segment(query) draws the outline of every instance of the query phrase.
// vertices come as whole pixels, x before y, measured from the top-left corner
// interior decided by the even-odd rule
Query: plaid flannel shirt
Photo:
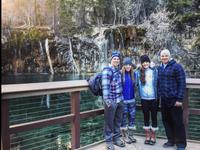
[[[122,88],[121,73],[118,68],[111,67],[112,71],[109,69],[103,69],[102,76],[102,83],[103,95],[103,99],[106,104],[117,103],[118,103],[122,100],[123,100],[122,92]]]

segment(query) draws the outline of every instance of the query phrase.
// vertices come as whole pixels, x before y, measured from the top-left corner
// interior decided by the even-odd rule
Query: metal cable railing
[[[77,125],[72,123],[76,121],[77,117],[80,117],[80,137],[80,146],[84,146],[104,139],[103,136],[103,130],[104,120],[103,115],[101,109],[103,109],[101,99],[92,95],[90,91],[85,90],[85,86],[83,92],[81,87],[80,93],[63,93],[63,89],[57,90],[59,94],[50,94],[51,99],[49,108],[45,105],[41,105],[42,96],[43,97],[47,96],[46,95],[30,97],[16,98],[10,98],[2,101],[2,103],[9,102],[9,108],[8,106],[9,114],[9,125],[12,126],[9,130],[10,142],[9,140],[10,149],[14,150],[18,149],[23,150],[39,150],[43,149],[50,150],[62,150],[72,147],[72,149],[79,146],[78,142],[76,144],[77,136],[74,140],[74,135],[79,134],[76,128],[79,128]],[[200,136],[199,127],[200,117],[199,113],[200,103],[200,89],[192,89],[187,92],[189,100],[189,111],[188,109],[189,114],[187,132],[188,130],[188,138],[191,139],[200,141]],[[143,115],[140,107],[137,107],[136,114],[136,120],[135,120],[137,128],[135,134],[143,135]],[[158,136],[165,136],[165,131],[162,124],[160,111],[158,114],[158,125],[159,127]],[[40,122],[41,119],[51,119],[54,117],[62,117],[54,121],[54,125],[51,120],[47,120]],[[37,121],[34,123],[34,127],[26,123],[32,122],[33,121]],[[80,112],[76,111],[76,107],[80,108]],[[80,96],[80,107],[76,105],[79,104],[79,94]],[[23,127],[17,127],[20,122]],[[137,99],[137,104],[140,105],[139,99]],[[70,145],[74,143],[70,141],[75,141],[75,145]],[[2,108],[6,108],[4,104]],[[4,135],[6,130],[1,130],[4,131]],[[189,88],[192,88],[191,84]],[[36,96],[37,92],[34,93]],[[11,95],[10,97],[15,97]],[[5,110],[1,112],[6,112]],[[40,124],[42,124],[40,128]],[[28,95],[27,93],[24,94]],[[70,116],[63,116],[68,115]]]
[[[17,147],[21,150],[33,150],[50,149],[54,149],[55,146],[55,150],[59,148],[60,147],[65,147],[69,146],[67,145],[70,141],[71,137],[70,132],[70,125],[68,124],[63,124],[61,125],[55,125],[44,128],[36,129],[30,131],[13,134],[11,136],[11,149],[16,149]]]
[[[86,145],[90,144],[103,140],[103,129],[104,121],[104,117],[105,116],[102,115],[98,116],[94,118],[81,121],[81,138],[80,136],[81,142],[80,140],[81,147]]]
[[[15,124],[18,122],[23,123],[21,122],[26,122],[36,120],[47,118],[51,118],[53,116],[58,116],[71,113],[65,110],[71,110],[70,102],[69,98],[66,98],[66,95],[59,95],[64,99],[57,104],[55,104],[52,102],[49,111],[43,109],[42,111],[37,111],[39,109],[35,109],[42,103],[36,101],[38,99],[31,98],[32,103],[28,101],[26,104],[19,104],[14,106],[15,103],[10,105],[11,124]],[[63,135],[61,139],[65,138],[65,140],[62,140],[60,145],[63,146],[58,146],[57,139],[58,141],[58,136],[53,136],[52,132],[57,135],[67,133],[69,136],[70,132],[70,128],[67,130],[62,129],[60,126],[55,129],[53,127],[45,130],[52,133],[45,133],[43,130],[38,131],[40,135],[35,136],[35,132],[33,131],[29,132],[29,134],[19,134],[18,137],[12,138],[11,141],[11,147],[14,145],[18,145],[19,143],[12,141],[16,141],[16,139],[27,139],[20,142],[20,149],[25,150],[34,149],[32,150],[41,149],[58,149],[58,147],[64,147],[65,144],[70,142],[70,137],[66,138],[66,135]],[[80,140],[81,147],[98,141],[103,140],[103,128],[104,120],[103,116],[96,116],[98,117],[81,121],[81,142]],[[100,107],[100,105],[96,105],[96,101],[98,101],[98,97],[94,97],[90,92],[84,92],[80,102],[81,106],[80,107],[82,111],[94,109]],[[200,116],[190,115],[189,120],[189,139],[200,140],[200,130],[198,124],[200,121]],[[144,135],[143,124],[143,115],[142,110],[138,109],[136,111],[136,119],[135,121],[137,129],[134,134]],[[190,90],[189,101],[190,107],[200,108],[200,101],[198,95],[198,91],[191,92]],[[161,119],[161,115],[158,111],[158,125],[159,129],[157,133],[158,136],[165,136],[165,131]],[[16,113],[20,113],[17,111],[23,111],[25,110],[27,111],[32,110],[36,110],[36,113],[33,111],[28,115],[21,113],[16,115]],[[55,101],[60,99],[52,99],[56,97],[52,97],[51,101]],[[55,109],[55,105],[63,107]],[[137,104],[140,104],[140,100],[137,98]],[[20,99],[20,102],[27,101],[27,99],[24,100]],[[23,108],[17,107],[19,105],[23,106]],[[49,139],[45,139],[44,137],[50,137]],[[21,119],[11,119],[14,118],[23,118]],[[49,114],[42,115],[40,114],[48,113]],[[27,119],[23,119],[25,115]],[[35,118],[30,116],[35,115]],[[58,112],[54,112],[54,108],[56,111]],[[12,109],[16,108],[16,110]]]
[[[71,106],[69,95],[63,94],[56,95],[51,95],[50,108],[47,108],[47,106],[41,105],[41,100],[43,96],[21,98],[10,100],[9,108],[10,120],[10,125],[32,121],[49,118],[57,116],[61,116],[66,114],[70,114]],[[59,134],[63,134],[63,130],[59,125],[56,132],[54,128],[55,127],[42,129],[37,131],[32,131],[18,134],[15,134],[15,138],[11,137],[11,147],[16,147],[20,144],[20,150],[24,150],[49,149],[55,150],[59,149],[66,148],[66,142],[68,147],[70,142],[70,138],[66,138],[66,135],[61,136],[66,139],[61,141],[60,146],[58,146],[57,142]],[[103,123],[104,119],[100,115],[95,118],[85,120],[81,122],[81,147],[103,139]],[[82,91],[81,94],[80,107],[81,111],[94,110],[92,109],[101,108],[97,104],[97,97],[94,97],[90,91]],[[20,142],[16,142],[17,139],[21,139]],[[67,133],[68,134],[70,134],[70,127]],[[52,136],[52,132],[57,135]],[[46,133],[46,129],[49,133]],[[50,138],[44,138],[46,137],[52,137]]]
[[[199,115],[195,115],[191,114],[189,116],[188,136],[189,139],[196,140],[200,141],[200,128],[199,124],[200,120],[200,116]],[[200,89],[190,89],[189,92],[189,107],[192,108],[196,109],[200,109]]]
[[[9,122],[10,120],[10,125],[12,125],[20,123],[24,123],[32,121],[60,116],[68,114],[70,114],[71,107],[69,95],[65,94],[58,94],[56,95],[50,95],[51,98],[49,99],[48,104],[41,102],[44,101],[44,96],[37,97],[39,96],[34,97],[30,97],[14,99],[10,100],[9,107],[9,113],[10,117]]]

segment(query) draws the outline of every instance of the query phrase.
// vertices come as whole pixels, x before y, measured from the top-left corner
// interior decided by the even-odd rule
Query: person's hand
[[[178,107],[182,107],[183,106],[182,102],[176,101],[175,105],[174,106]]]
[[[105,102],[108,108],[111,106],[111,102],[109,101],[107,101]]]
[[[107,104],[106,102],[106,104],[108,108],[112,105],[109,103]]]

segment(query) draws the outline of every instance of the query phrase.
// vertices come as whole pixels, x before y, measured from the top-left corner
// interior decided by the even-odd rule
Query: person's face
[[[144,62],[143,64],[142,62],[142,67],[146,69],[147,68],[149,68],[150,64],[149,62]]]
[[[159,57],[161,58],[161,62],[164,64],[167,64],[169,62],[170,56],[166,54],[163,54]]]
[[[132,66],[129,64],[128,64],[124,66],[126,71],[129,72],[130,71]]]
[[[111,65],[115,67],[117,67],[120,63],[120,58],[118,57],[113,57],[111,61]]]

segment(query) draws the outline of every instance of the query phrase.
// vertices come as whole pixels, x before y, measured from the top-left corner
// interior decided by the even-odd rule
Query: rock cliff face
[[[139,56],[142,54],[148,54],[154,63],[159,64],[159,53],[161,49],[166,48],[170,49],[172,55],[178,62],[182,63],[189,77],[200,77],[200,64],[199,57],[200,53],[199,48],[199,26],[191,28],[180,34],[172,32],[174,29],[171,21],[168,17],[168,13],[164,10],[158,12],[149,16],[148,20],[141,24],[136,26],[132,25],[123,25],[102,27],[99,31],[94,26],[92,35],[87,36],[79,35],[75,35],[72,37],[59,37],[54,35],[51,29],[44,27],[33,27],[5,29],[3,30],[2,43],[2,74],[12,73],[10,74],[27,73],[58,73],[75,72],[77,73],[92,72],[100,71],[102,67],[108,64],[110,55],[112,50],[120,50],[122,54],[122,58],[125,56],[131,56],[136,66],[139,62]],[[44,42],[48,39],[48,43]]]
[[[47,56],[45,42],[46,39],[49,39],[48,45],[49,53],[54,72],[57,73],[74,72],[93,72],[100,68],[102,63],[107,63],[109,58],[111,50],[116,49],[121,50],[123,55],[132,55],[133,47],[136,47],[138,45],[142,46],[143,39],[145,34],[145,30],[134,26],[117,26],[115,27],[107,28],[103,31],[101,31],[95,35],[90,37],[83,37],[79,36],[70,38],[58,37],[51,34],[51,30],[47,29],[35,28],[29,29],[25,28],[21,29],[14,29],[10,30],[10,36],[4,37],[2,44],[3,44],[2,50],[4,57],[2,61],[2,73],[12,73],[16,74],[21,73],[50,73],[50,65]]]

